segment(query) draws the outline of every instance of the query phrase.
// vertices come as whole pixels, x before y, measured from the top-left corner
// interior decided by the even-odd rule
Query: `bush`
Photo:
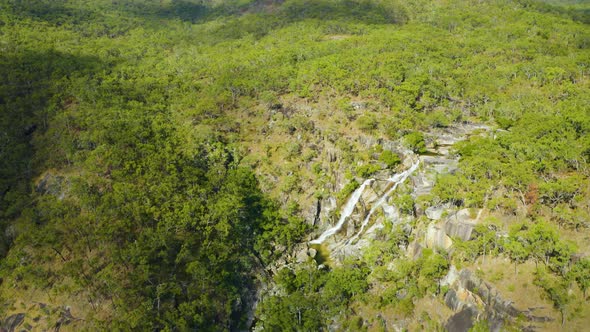
[[[381,154],[378,160],[386,164],[389,169],[393,168],[402,162],[399,156],[391,151],[387,150],[386,150],[381,153]]]
[[[369,177],[381,169],[380,165],[374,164],[368,164],[357,167],[356,171],[357,175],[363,178],[367,178]]]
[[[371,114],[366,114],[359,117],[356,122],[359,129],[363,131],[370,132],[378,128],[378,123],[379,123],[375,115]]]
[[[401,213],[412,215],[414,214],[414,200],[411,195],[407,194],[405,194],[398,197],[396,197],[395,202]]]
[[[294,157],[298,156],[301,154],[302,148],[301,144],[298,142],[292,142],[286,145],[287,158],[290,159]]]
[[[357,182],[357,181],[353,179],[338,193],[337,197],[340,201],[345,199],[361,185]]]
[[[414,153],[422,153],[426,152],[426,146],[423,133],[418,132],[412,132],[404,136],[404,141],[407,147],[411,149]]]

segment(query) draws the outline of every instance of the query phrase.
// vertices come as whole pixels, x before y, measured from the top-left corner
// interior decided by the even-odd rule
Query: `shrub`
[[[386,164],[389,169],[393,168],[402,162],[399,156],[391,151],[387,150],[386,150],[381,153],[381,154],[378,160]]]
[[[380,165],[374,164],[368,164],[357,167],[356,171],[357,175],[364,178],[368,178],[369,177],[381,169]]]
[[[338,193],[337,197],[340,201],[345,199],[361,185],[357,182],[357,181],[353,179]]]
[[[423,133],[418,132],[412,132],[404,136],[404,141],[408,148],[410,148],[413,152],[418,153],[422,153],[426,152],[426,146]]]
[[[359,117],[356,122],[359,129],[363,131],[370,132],[378,128],[378,123],[379,123],[375,115],[371,114],[366,114]]]

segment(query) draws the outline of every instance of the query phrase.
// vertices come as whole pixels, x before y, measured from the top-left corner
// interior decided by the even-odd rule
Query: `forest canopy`
[[[560,235],[563,229],[588,231],[590,177],[590,7],[582,0],[435,1],[359,0],[212,1],[0,0],[0,313],[3,318],[44,302],[70,307],[85,329],[144,330],[232,330],[249,328],[255,315],[271,330],[325,330],[331,318],[344,314],[343,329],[362,325],[353,309],[370,302],[411,315],[417,299],[444,294],[439,282],[452,263],[469,261],[493,252],[519,265],[528,261],[542,264],[534,280],[563,315],[568,316],[567,287],[588,288],[588,259],[572,261],[579,248]],[[328,196],[342,204],[366,177],[400,169],[403,158],[378,144],[395,142],[419,155],[433,145],[428,132],[469,122],[484,123],[496,129],[494,137],[474,136],[454,147],[460,159],[458,172],[441,176],[425,202],[486,210],[523,219],[508,226],[505,238],[495,243],[488,227],[477,228],[478,241],[456,244],[454,255],[428,250],[417,261],[401,261],[396,273],[387,270],[385,261],[402,260],[398,243],[411,241],[401,229],[391,229],[390,241],[378,242],[362,257],[325,270],[303,265],[269,275],[270,268],[318,229],[307,211]],[[252,310],[261,285],[273,283],[281,290],[261,303],[257,314]],[[402,214],[414,215],[419,202],[406,193],[396,199]],[[379,147],[364,150],[348,137],[372,137]],[[375,284],[386,284],[388,291],[369,302]]]

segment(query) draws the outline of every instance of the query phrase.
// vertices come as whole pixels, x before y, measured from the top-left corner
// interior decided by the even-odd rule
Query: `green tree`
[[[590,286],[590,260],[586,259],[582,259],[577,262],[573,264],[568,274],[569,277],[576,281],[576,282],[583,293],[584,298],[586,298],[586,291]]]
[[[413,152],[418,153],[422,153],[426,152],[426,147],[425,143],[424,136],[421,132],[413,132],[409,133],[404,136],[404,141],[408,148],[412,150]]]
[[[386,164],[389,169],[391,169],[395,167],[401,163],[401,160],[399,156],[395,153],[389,150],[384,150],[380,155],[378,160]]]

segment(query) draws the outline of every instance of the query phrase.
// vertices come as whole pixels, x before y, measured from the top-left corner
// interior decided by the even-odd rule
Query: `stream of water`
[[[389,182],[393,184],[390,189],[385,192],[373,205],[369,212],[363,221],[360,229],[358,233],[357,233],[346,242],[347,244],[352,242],[360,236],[369,222],[370,218],[377,209],[386,202],[388,198],[395,189],[402,183],[417,169],[419,165],[419,161],[418,161],[409,168],[409,169],[401,173],[395,175],[388,179],[388,183]]]
[[[329,237],[340,231],[347,218],[352,214],[356,205],[360,199],[366,187],[370,185],[375,179],[367,179],[360,187],[356,189],[346,203],[342,210],[340,218],[337,224],[327,230],[316,239],[310,242],[310,244],[321,244]],[[348,244],[360,236],[367,225],[372,214],[384,203],[385,203],[390,194],[396,189],[398,185],[402,183],[418,168],[419,160],[407,170],[401,173],[396,174],[391,177],[387,181],[393,184],[390,189],[385,192],[373,205],[370,211],[362,222],[361,227],[358,233],[346,242]]]
[[[354,191],[352,195],[348,200],[342,210],[340,218],[337,224],[333,227],[327,230],[316,239],[310,242],[310,244],[320,244],[326,240],[329,237],[337,233],[342,227],[347,218],[351,215],[363,192],[365,188],[372,183],[375,179],[369,179],[364,181],[362,185]]]

